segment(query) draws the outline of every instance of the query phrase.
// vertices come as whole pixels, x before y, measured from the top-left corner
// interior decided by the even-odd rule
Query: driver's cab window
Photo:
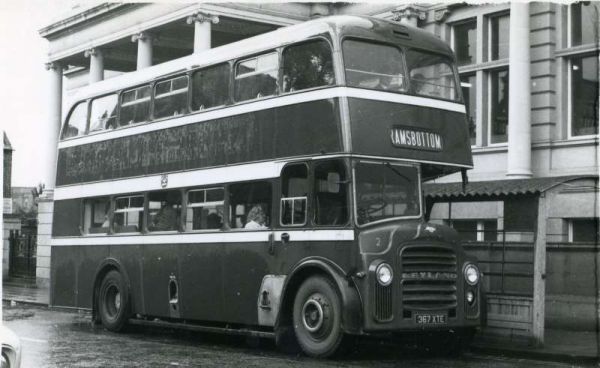
[[[280,209],[281,221],[281,225],[286,226],[301,226],[306,224],[307,212],[308,178],[308,169],[306,164],[295,164],[285,167],[282,173],[282,188]]]
[[[345,225],[348,221],[347,182],[346,169],[342,161],[326,161],[315,165],[314,174],[315,185],[314,196],[315,225]]]
[[[256,230],[262,230],[271,227],[270,219],[272,196],[271,183],[264,181],[253,182],[230,185],[228,190],[229,196],[229,206],[231,225],[231,229]]]

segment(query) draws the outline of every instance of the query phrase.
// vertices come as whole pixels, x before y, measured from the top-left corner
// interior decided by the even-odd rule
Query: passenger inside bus
[[[266,229],[265,222],[266,224],[266,218],[265,214],[260,205],[255,205],[250,211],[247,216],[247,221],[243,229],[254,229],[252,230],[261,229]]]

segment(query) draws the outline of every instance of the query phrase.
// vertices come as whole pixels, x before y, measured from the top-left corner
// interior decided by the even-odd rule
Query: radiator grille
[[[457,262],[456,255],[452,249],[439,246],[407,246],[401,250],[399,259],[401,274],[400,286],[404,311],[425,310],[445,310],[456,308],[457,304],[456,288],[457,278]]]

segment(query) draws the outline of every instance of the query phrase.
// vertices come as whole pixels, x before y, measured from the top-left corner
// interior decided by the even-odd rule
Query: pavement
[[[552,329],[545,329],[544,346],[537,346],[527,339],[518,339],[481,333],[477,335],[470,349],[476,352],[511,357],[521,357],[531,359],[577,363],[600,363],[600,333],[593,331],[572,331]],[[2,298],[4,302],[28,304],[43,306],[49,306],[49,289],[36,287],[35,285],[18,282],[4,281],[3,286],[3,293]]]

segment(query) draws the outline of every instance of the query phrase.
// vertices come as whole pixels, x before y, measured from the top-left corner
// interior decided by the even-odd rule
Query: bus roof
[[[190,69],[227,61],[242,56],[272,49],[283,45],[302,41],[315,36],[329,33],[340,38],[347,37],[365,38],[380,42],[388,42],[431,51],[452,56],[452,52],[448,45],[431,33],[415,28],[372,17],[343,15],[319,18],[273,31],[177,59],[152,66],[136,72],[123,74],[88,86],[82,87],[68,99],[72,103],[84,99],[144,83],[165,76],[181,72]]]

